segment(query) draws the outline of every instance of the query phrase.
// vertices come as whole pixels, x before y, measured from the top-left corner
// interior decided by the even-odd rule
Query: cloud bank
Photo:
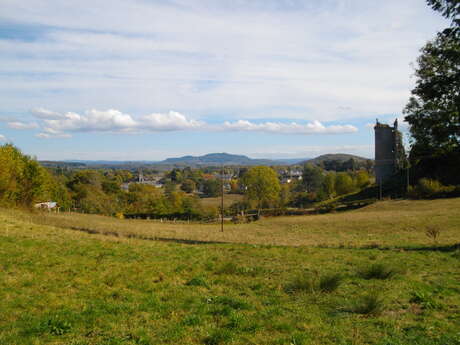
[[[74,108],[99,108],[138,109],[145,113],[151,108],[173,109],[178,103],[184,111],[198,113],[216,109],[222,114],[229,109],[248,114],[250,119],[275,117],[281,107],[286,118],[330,121],[400,112],[408,98],[413,84],[410,76],[413,72],[409,65],[419,54],[419,48],[448,23],[421,0],[353,1],[334,0],[326,1],[275,0],[229,1],[128,1],[117,0],[96,2],[88,0],[74,2],[30,0],[26,1],[2,1],[1,19],[12,28],[0,33],[0,93],[7,95],[0,106],[0,111],[24,111],[41,102],[55,109],[67,106]],[[52,113],[40,115],[49,120],[58,116]],[[230,119],[231,114],[223,114],[222,119]]]
[[[38,124],[36,123],[27,123],[19,121],[12,121],[14,122],[9,122],[7,123],[8,127],[13,129],[20,130],[26,130],[38,128]]]
[[[31,111],[32,115],[38,120],[39,124],[35,123],[9,122],[10,128],[25,129],[40,128],[41,132],[35,135],[39,138],[65,138],[70,137],[71,133],[86,132],[136,133],[141,132],[161,132],[194,130],[205,131],[224,131],[259,132],[277,134],[297,134],[302,135],[325,134],[340,134],[357,132],[357,128],[351,125],[336,125],[326,126],[318,121],[302,124],[294,122],[287,123],[279,122],[265,122],[257,123],[246,120],[240,120],[233,122],[227,121],[220,124],[212,124],[192,119],[178,112],[172,111],[165,113],[153,113],[137,118],[114,109],[102,111],[93,109],[80,114],[73,112],[68,112],[63,114],[42,108],[38,108]]]
[[[304,124],[299,124],[295,122],[287,123],[273,122],[255,123],[245,120],[239,120],[235,122],[225,122],[222,126],[223,130],[264,132],[268,133],[289,134],[302,134],[306,135],[315,134],[336,134],[353,133],[357,131],[357,128],[351,125],[339,125],[325,126],[320,122],[316,120],[310,123]]]

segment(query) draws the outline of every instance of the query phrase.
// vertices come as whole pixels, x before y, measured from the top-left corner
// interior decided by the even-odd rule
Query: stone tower
[[[142,169],[139,169],[138,179],[138,183],[144,183],[145,179],[144,181],[144,177],[143,174]]]
[[[396,118],[393,128],[387,124],[382,124],[377,121],[374,127],[375,133],[375,168],[376,182],[379,184],[388,180],[404,166],[405,156],[404,147],[402,143],[402,135],[398,128],[398,123]]]

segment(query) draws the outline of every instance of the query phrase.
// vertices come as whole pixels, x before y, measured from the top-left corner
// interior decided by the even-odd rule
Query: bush
[[[434,198],[452,196],[458,194],[458,186],[446,186],[442,184],[438,181],[433,179],[423,178],[418,181],[417,186],[410,186],[408,193],[409,197],[418,199],[423,198]]]
[[[373,264],[367,267],[362,269],[359,271],[359,275],[363,278],[368,280],[373,279],[378,279],[382,280],[389,279],[396,275],[398,272],[398,270],[385,264],[379,263],[375,264]]]
[[[383,299],[379,295],[372,293],[360,297],[354,304],[351,309],[351,311],[358,314],[369,315],[378,315],[382,313],[385,307]]]

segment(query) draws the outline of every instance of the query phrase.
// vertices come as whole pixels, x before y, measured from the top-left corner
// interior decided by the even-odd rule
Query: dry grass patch
[[[426,236],[426,232],[434,223],[438,229],[442,229],[442,235],[437,238],[437,246],[458,244],[460,236],[460,198],[423,201],[386,201],[377,203],[358,210],[341,213],[320,215],[266,218],[256,222],[247,224],[226,224],[223,234],[218,224],[209,224],[178,222],[164,222],[149,220],[121,220],[104,216],[60,213],[62,214],[31,214],[23,213],[19,215],[31,222],[48,225],[122,237],[134,237],[148,239],[178,239],[194,241],[211,242],[243,243],[269,245],[340,247],[350,248],[357,247],[403,247],[426,246],[433,245],[432,239]]]

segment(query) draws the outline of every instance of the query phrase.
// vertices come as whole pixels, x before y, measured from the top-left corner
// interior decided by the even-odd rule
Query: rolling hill
[[[306,160],[301,163],[304,163],[321,164],[322,162],[327,161],[334,161],[332,160],[343,162],[353,159],[358,162],[364,162],[370,159],[363,157],[350,154],[336,153],[338,154],[327,154],[321,155],[315,158]]]
[[[225,153],[211,153],[201,156],[187,156],[176,158],[169,158],[163,161],[157,163],[157,164],[168,165],[198,166],[209,166],[216,165],[214,166],[227,165],[272,165],[281,164],[280,162],[272,160],[266,159],[252,159],[246,156],[242,155],[237,155]]]

